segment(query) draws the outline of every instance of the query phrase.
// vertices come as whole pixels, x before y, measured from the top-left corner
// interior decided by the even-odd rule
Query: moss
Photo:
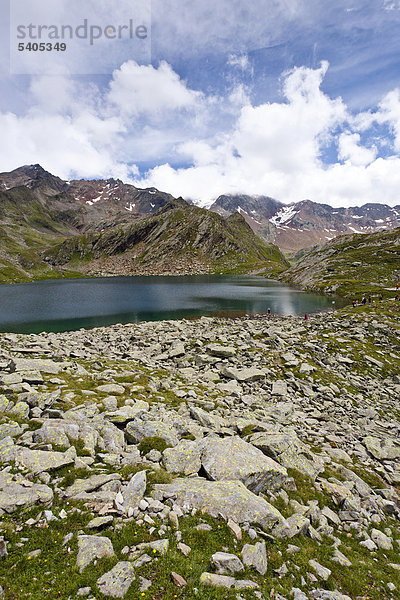
[[[160,437],[155,436],[153,437],[146,437],[139,443],[138,448],[141,453],[145,455],[152,450],[157,450],[162,453],[166,448],[170,447],[164,439]]]

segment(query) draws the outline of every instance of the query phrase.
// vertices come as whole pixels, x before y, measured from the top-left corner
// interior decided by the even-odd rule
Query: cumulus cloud
[[[0,113],[0,128],[3,142],[0,151],[2,169],[12,169],[22,164],[39,163],[60,177],[117,177],[142,187],[151,186],[208,205],[221,193],[266,194],[285,202],[299,201],[305,198],[338,206],[375,202],[399,203],[400,169],[400,92],[396,89],[386,95],[375,109],[367,113],[353,114],[341,98],[331,98],[320,89],[329,66],[325,61],[317,68],[298,67],[282,75],[282,101],[253,104],[248,88],[238,84],[224,97],[219,98],[193,89],[165,61],[156,66],[141,66],[130,60],[116,70],[105,89],[64,78],[33,78],[28,95],[30,108],[24,114]],[[390,156],[382,157],[368,135],[378,127],[385,127]],[[336,150],[337,159],[329,162],[322,160],[327,148]],[[143,163],[153,165],[147,172],[140,174],[139,168]]]
[[[351,205],[374,201],[394,204],[400,202],[396,185],[400,158],[396,155],[386,159],[377,158],[377,148],[363,146],[357,128],[367,130],[374,122],[389,123],[397,140],[399,119],[397,95],[393,93],[384,99],[375,114],[356,117],[350,113],[341,98],[331,98],[321,91],[321,84],[329,66],[324,61],[318,69],[296,68],[283,76],[283,92],[285,101],[254,106],[248,103],[242,107],[232,130],[213,139],[184,144],[181,148],[183,156],[190,156],[192,165],[187,168],[174,169],[167,163],[149,171],[141,181],[142,185],[153,185],[208,205],[221,193],[242,193],[271,195],[285,202],[297,201],[307,198],[335,205]],[[338,163],[325,165],[321,157],[325,146],[337,145]]]
[[[114,72],[107,98],[108,102],[115,106],[124,116],[135,117],[142,115],[153,117],[161,117],[172,110],[183,109],[193,109],[201,100],[203,95],[199,92],[188,89],[186,85],[168,63],[162,61],[157,69],[152,66],[141,66],[132,60],[123,64],[120,69]]]
[[[376,158],[377,152],[376,147],[371,148],[367,148],[360,145],[361,137],[359,133],[342,133],[339,138],[338,145],[338,155],[340,160],[349,161],[352,165],[359,166],[366,166],[371,163]]]

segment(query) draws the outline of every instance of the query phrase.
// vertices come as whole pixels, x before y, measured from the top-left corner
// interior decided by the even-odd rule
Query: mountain
[[[296,264],[282,274],[280,278],[292,284],[297,285],[304,289],[314,290],[327,293],[332,293],[351,298],[373,295],[379,293],[392,298],[397,284],[400,280],[400,228],[388,231],[382,231],[369,234],[356,234],[337,237],[320,248],[314,249],[304,254]]]
[[[89,272],[90,254],[82,251],[82,245],[88,242],[93,246],[93,259],[98,262],[93,268],[101,271],[104,267],[108,274],[142,272],[168,272],[164,263],[168,262],[170,271],[174,271],[174,259],[179,260],[179,272],[207,272],[213,269],[243,270],[272,264],[280,270],[286,266],[285,261],[277,248],[258,239],[242,218],[236,215],[226,219],[203,209],[199,209],[153,188],[141,189],[114,179],[89,181],[65,181],[47,172],[39,165],[23,166],[10,173],[0,173],[0,282],[17,281],[80,275],[82,265],[76,257],[83,256],[83,272]],[[77,248],[75,256],[68,256],[68,248]],[[61,248],[60,253],[46,252],[52,247]],[[135,265],[131,264],[134,256],[141,258]],[[151,229],[153,237],[148,238]]]
[[[276,273],[285,269],[288,265],[277,247],[266,243],[256,236],[240,214],[233,214],[226,219],[209,211],[190,205],[180,199],[171,202],[165,206],[155,215],[127,226],[99,233],[93,232],[67,239],[60,244],[46,251],[44,255],[45,261],[55,267],[62,266],[93,275],[175,274],[218,272],[231,273],[258,271]]]
[[[68,212],[75,217],[72,224],[78,228],[98,226],[104,227],[117,222],[127,222],[138,216],[148,215],[156,212],[174,198],[169,194],[160,192],[154,188],[142,189],[115,179],[101,180],[82,180],[64,181],[47,172],[40,165],[22,166],[9,173],[0,173],[0,191],[8,191],[17,189],[22,187],[31,190],[45,209],[54,209],[59,212]]]
[[[320,204],[307,200],[296,203],[285,205],[269,197],[263,196],[226,195],[218,197],[209,209],[225,216],[235,212],[239,212],[256,233],[266,240],[275,244],[284,251],[295,252],[305,248],[322,245],[338,236],[355,233],[372,233],[376,231],[389,230],[400,226],[400,205],[393,207],[383,204],[366,204],[360,207],[336,208],[324,204]]]

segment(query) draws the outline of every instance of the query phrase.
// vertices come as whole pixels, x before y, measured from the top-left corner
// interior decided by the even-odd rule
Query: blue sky
[[[136,54],[130,42],[99,43],[96,51],[84,46],[68,57],[63,74],[47,74],[42,57],[37,57],[37,75],[11,75],[10,70],[10,45],[14,49],[15,40],[10,32],[9,0],[0,0],[0,77],[0,170],[9,170],[23,164],[38,163],[63,178],[83,177],[92,178],[118,177],[141,186],[151,185],[206,205],[221,193],[267,194],[287,203],[306,198],[335,205],[355,205],[370,201],[400,204],[400,0],[252,0],[151,0],[151,52],[146,59]],[[97,20],[128,17],[134,0],[114,0],[111,16],[109,0],[90,0],[64,3],[71,15],[93,17],[95,5]],[[30,5],[44,18],[47,0],[30,0]],[[84,71],[103,75],[83,75]]]

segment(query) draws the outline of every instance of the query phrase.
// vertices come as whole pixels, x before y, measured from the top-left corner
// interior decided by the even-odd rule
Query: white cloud
[[[188,89],[186,85],[174,71],[168,63],[162,61],[157,69],[152,66],[140,66],[134,61],[128,61],[113,73],[113,78],[110,85],[110,89],[107,99],[109,103],[113,105],[127,117],[136,117],[143,115],[153,117],[161,117],[169,111],[180,109],[194,109],[202,97],[201,93]]]
[[[28,95],[29,110],[24,114],[0,113],[1,146],[0,159],[2,170],[12,169],[22,164],[39,163],[60,177],[117,177],[141,186],[154,186],[175,195],[193,199],[206,206],[222,193],[266,194],[285,202],[299,201],[306,198],[335,205],[352,205],[367,202],[400,203],[400,93],[398,89],[385,96],[375,111],[353,115],[341,98],[331,98],[320,89],[329,65],[324,61],[318,69],[299,67],[282,76],[283,101],[252,105],[248,88],[238,84],[222,99],[191,89],[167,63],[163,62],[158,67],[137,65],[134,61],[127,61],[115,72],[109,85],[104,89],[63,78],[33,78]],[[378,126],[390,129],[386,139],[394,155],[385,158],[377,157],[377,148],[363,145],[362,140],[368,138],[369,130]],[[321,158],[324,147],[337,144],[338,162],[327,166]],[[156,165],[140,178],[136,165],[141,162]]]
[[[350,133],[346,132],[341,134],[339,138],[338,145],[339,153],[338,151],[339,160],[348,161],[353,165],[358,166],[366,166],[374,161],[377,154],[377,150],[375,147],[371,148],[367,148],[360,145],[361,137],[359,133]]]
[[[389,159],[376,158],[376,149],[363,146],[358,132],[354,130],[357,121],[340,98],[332,99],[322,92],[320,87],[328,67],[324,61],[319,69],[297,68],[283,76],[283,89],[286,102],[266,103],[255,107],[248,103],[243,106],[232,130],[212,139],[185,143],[180,149],[186,160],[190,156],[192,165],[188,168],[173,169],[169,164],[159,165],[139,182],[143,185],[153,185],[177,195],[193,198],[203,205],[208,205],[221,193],[242,193],[271,195],[284,202],[298,201],[306,198],[335,205],[354,205],[366,202],[387,202],[393,204],[400,201],[397,186],[400,157],[394,156]],[[379,109],[380,121],[387,120],[397,136],[398,102],[391,96],[385,99]],[[321,159],[322,148],[331,143],[337,143],[340,163],[328,166],[324,165]],[[363,116],[358,119],[360,128],[368,129],[377,116]]]

